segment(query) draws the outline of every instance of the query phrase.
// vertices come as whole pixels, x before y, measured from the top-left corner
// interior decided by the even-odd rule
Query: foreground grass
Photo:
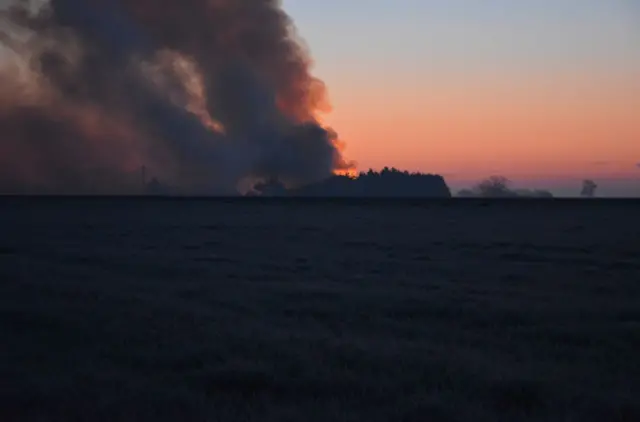
[[[612,205],[536,203],[524,205],[465,203],[412,206],[303,204],[129,201],[35,203],[14,201],[0,209],[0,331],[6,339],[0,347],[0,412],[5,420],[294,420],[447,421],[451,420],[640,421],[640,357],[640,258],[636,255],[640,226],[629,206]]]

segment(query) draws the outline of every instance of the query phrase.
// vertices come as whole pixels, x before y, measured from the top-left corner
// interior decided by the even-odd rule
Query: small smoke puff
[[[640,163],[639,161],[636,165],[637,168],[640,168]]]

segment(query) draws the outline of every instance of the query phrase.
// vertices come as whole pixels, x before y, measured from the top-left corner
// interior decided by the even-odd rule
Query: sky
[[[391,167],[443,174],[453,188],[467,186],[484,177],[498,173],[511,179],[517,187],[545,188],[562,195],[579,194],[582,179],[591,178],[598,182],[601,196],[640,196],[640,17],[640,1],[632,0],[353,0],[283,0],[284,8],[293,17],[299,34],[315,58],[314,73],[326,82],[333,111],[324,118],[347,143],[347,157],[357,160],[359,169]]]

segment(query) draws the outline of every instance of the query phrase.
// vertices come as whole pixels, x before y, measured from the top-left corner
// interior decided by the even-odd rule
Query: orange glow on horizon
[[[510,178],[587,177],[640,178],[640,126],[637,116],[640,105],[640,79],[598,80],[578,75],[555,75],[553,80],[534,79],[519,81],[468,81],[463,84],[453,80],[427,81],[421,86],[399,83],[398,89],[355,87],[348,84],[331,86],[336,110],[325,119],[342,137],[351,140],[343,150],[348,157],[358,161],[361,169],[389,167],[442,174],[448,179],[475,179],[493,174],[502,174]]]

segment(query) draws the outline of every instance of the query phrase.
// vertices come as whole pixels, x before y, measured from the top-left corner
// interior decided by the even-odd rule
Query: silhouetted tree
[[[581,196],[590,198],[595,196],[595,193],[598,186],[594,181],[590,179],[587,179],[583,181],[582,185]]]
[[[503,176],[499,176],[491,176],[477,184],[474,188],[478,195],[484,197],[508,197],[515,196],[513,192],[509,189],[510,183],[509,179]]]
[[[522,189],[512,190],[510,187],[510,182],[506,177],[500,176],[492,176],[475,185],[472,189],[461,189],[456,196],[470,198],[474,197],[495,198],[552,198],[553,196],[550,191],[535,189],[537,190]]]

